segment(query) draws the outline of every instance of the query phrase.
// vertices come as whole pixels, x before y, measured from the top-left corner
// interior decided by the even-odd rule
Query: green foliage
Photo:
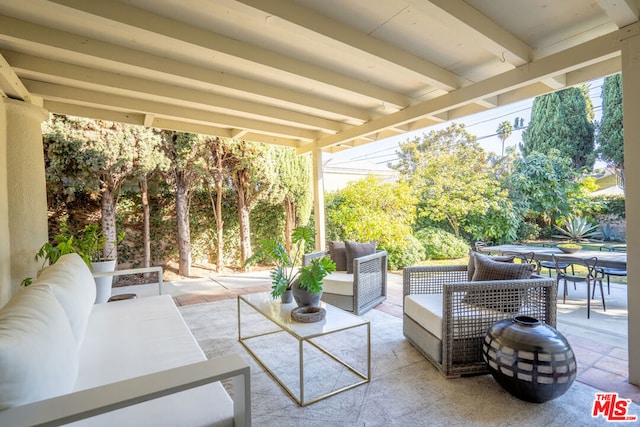
[[[302,272],[294,267],[295,260],[300,258],[301,254],[305,247],[305,242],[313,241],[315,236],[315,230],[308,226],[303,226],[294,228],[291,236],[294,252],[291,254],[287,251],[285,245],[280,240],[273,238],[260,240],[258,246],[258,250],[244,262],[244,266],[250,266],[262,261],[267,261],[275,263],[275,267],[271,270],[270,275],[272,282],[272,295],[275,299],[287,290],[291,289],[292,281]],[[327,266],[323,263],[309,270],[312,270],[304,275],[307,279],[312,281],[321,274],[323,269],[327,271]],[[309,282],[305,282],[303,285],[309,285],[313,290],[315,285]],[[301,280],[301,288],[304,283]]]
[[[378,249],[387,251],[387,258],[388,268],[392,270],[398,270],[408,266],[414,265],[425,259],[424,249],[420,241],[412,235],[407,235],[401,244],[390,247],[379,245]]]
[[[406,236],[411,235],[411,228],[415,215],[415,206],[417,199],[411,194],[410,187],[405,183],[385,183],[371,176],[349,184],[343,189],[327,196],[326,214],[330,240],[377,241],[380,246],[391,248],[402,245]]]
[[[554,224],[553,227],[562,234],[552,236],[555,238],[566,239],[576,242],[580,242],[597,235],[598,231],[598,225],[589,223],[587,219],[579,217],[572,217],[564,220],[561,227]]]
[[[518,159],[514,165],[514,171],[507,181],[511,200],[522,209],[526,218],[532,219],[541,218],[545,223],[550,224],[557,218],[570,215],[573,211],[572,196],[576,194],[581,194],[580,184],[576,182],[576,175],[571,166],[571,159],[563,157],[559,151],[554,148],[545,153],[533,152],[523,159]]]
[[[513,129],[512,123],[508,121],[504,121],[499,124],[496,133],[501,141],[502,145],[501,146],[501,156],[504,156],[504,144],[506,140],[511,136]]]
[[[109,258],[103,258],[103,250],[107,240],[98,225],[92,224],[86,225],[83,229],[76,233],[72,232],[68,227],[66,219],[61,222],[60,229],[60,233],[55,236],[53,243],[47,242],[40,248],[35,257],[36,261],[42,259],[43,263],[47,261],[52,264],[56,263],[61,256],[72,253],[77,253],[85,262],[90,268],[93,262],[101,261]],[[125,239],[124,232],[121,232],[113,243],[114,248]],[[107,252],[106,256],[111,255]]]
[[[598,152],[603,160],[619,169],[624,177],[623,112],[622,99],[623,95],[622,90],[622,77],[620,73],[606,77],[603,83],[602,92],[603,108],[602,119],[598,131],[597,140],[600,146]]]
[[[311,294],[316,295],[322,291],[323,287],[323,280],[327,275],[336,270],[336,265],[330,258],[326,257],[312,259],[309,264],[300,268],[299,283],[300,288],[305,289]]]
[[[626,218],[625,197],[623,196],[600,196],[594,199],[598,200],[601,207],[600,213],[604,214],[609,214],[618,216],[622,218]]]
[[[472,237],[474,241],[492,241],[498,243],[512,242],[518,239],[518,231],[523,221],[522,210],[510,200],[505,198],[497,200],[495,205],[490,208],[484,215],[475,214],[468,217],[468,222],[465,229]]]
[[[535,152],[546,153],[553,149],[558,149],[562,155],[571,159],[571,167],[576,170],[584,168],[591,170],[595,162],[594,141],[593,107],[586,91],[586,86],[578,86],[536,97],[533,102],[531,120],[527,129],[523,134],[523,142],[520,146],[524,158]]]
[[[434,221],[448,221],[455,235],[459,236],[461,230],[467,226],[469,216],[483,216],[491,209],[498,209],[500,200],[506,198],[507,194],[496,180],[487,160],[486,154],[477,142],[475,136],[469,134],[462,125],[454,124],[440,131],[433,131],[422,137],[400,144],[400,161],[398,168],[402,175],[409,183],[420,200],[418,208],[419,215],[428,217]]]
[[[455,259],[463,257],[467,255],[469,250],[469,246],[465,241],[446,231],[435,228],[424,228],[416,232],[415,235],[424,248],[426,259],[440,260],[443,259]]]

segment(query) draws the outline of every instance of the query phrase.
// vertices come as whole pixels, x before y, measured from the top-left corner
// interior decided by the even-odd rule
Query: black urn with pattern
[[[526,316],[517,316],[512,319],[506,319],[498,322],[489,329],[483,343],[483,356],[493,376],[499,384],[513,395],[525,401],[540,403],[557,398],[568,390],[576,378],[577,368],[575,357],[570,345],[564,336],[554,328],[534,318]]]

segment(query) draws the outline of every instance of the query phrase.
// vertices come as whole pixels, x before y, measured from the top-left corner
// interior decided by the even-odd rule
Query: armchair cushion
[[[478,256],[491,259],[498,262],[513,263],[515,256],[513,255],[490,256],[486,256],[470,250],[469,255],[469,261],[467,270],[468,274],[468,281],[472,281],[475,270],[475,257]]]
[[[344,242],[346,251],[346,258],[347,266],[346,270],[348,274],[353,274],[353,260],[362,256],[371,255],[376,253],[376,242],[362,243],[346,241]]]
[[[336,265],[336,271],[347,271],[347,257],[346,250],[344,242],[332,241],[328,241],[329,249],[329,254],[331,259]]]

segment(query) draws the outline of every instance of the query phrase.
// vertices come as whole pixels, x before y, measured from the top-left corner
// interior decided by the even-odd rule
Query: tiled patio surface
[[[616,339],[610,344],[596,338],[592,339],[588,338],[592,331],[590,326],[594,325],[595,318],[587,319],[585,314],[584,322],[580,321],[583,330],[573,324],[569,332],[563,332],[574,350],[578,364],[578,375],[577,380],[606,392],[617,392],[621,397],[632,399],[635,403],[640,403],[640,388],[628,383],[628,355],[625,339]],[[168,283],[164,286],[176,286],[168,291],[179,306],[217,301],[225,299],[234,299],[240,294],[263,292],[271,290],[268,278],[261,280],[253,275],[245,286],[239,285],[237,279],[228,286],[223,278],[194,280],[172,284]],[[387,300],[377,306],[376,309],[396,317],[402,318],[402,276],[397,274],[389,274],[388,292]],[[113,293],[139,292],[140,286],[115,288]],[[157,292],[157,287],[150,293]]]

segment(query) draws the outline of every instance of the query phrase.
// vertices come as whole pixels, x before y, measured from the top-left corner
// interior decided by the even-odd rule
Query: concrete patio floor
[[[596,291],[596,298],[591,301],[591,317],[587,319],[586,289],[584,284],[579,284],[576,291],[570,286],[566,304],[562,303],[561,292],[558,301],[558,320],[557,329],[565,335],[574,350],[578,364],[578,375],[577,380],[606,392],[616,392],[622,397],[631,399],[640,404],[640,387],[628,384],[628,371],[627,306],[626,285],[612,284],[610,296],[605,291],[606,313],[602,308],[602,303]],[[270,281],[267,270],[237,274],[212,276],[208,278],[188,279],[164,283],[163,293],[172,295],[177,305],[182,306],[236,298],[240,294],[270,291]],[[398,274],[388,273],[388,295],[386,300],[375,308],[391,315],[402,318],[402,276]],[[158,284],[154,284],[117,287],[113,288],[113,294],[135,293],[140,297],[158,295]]]

